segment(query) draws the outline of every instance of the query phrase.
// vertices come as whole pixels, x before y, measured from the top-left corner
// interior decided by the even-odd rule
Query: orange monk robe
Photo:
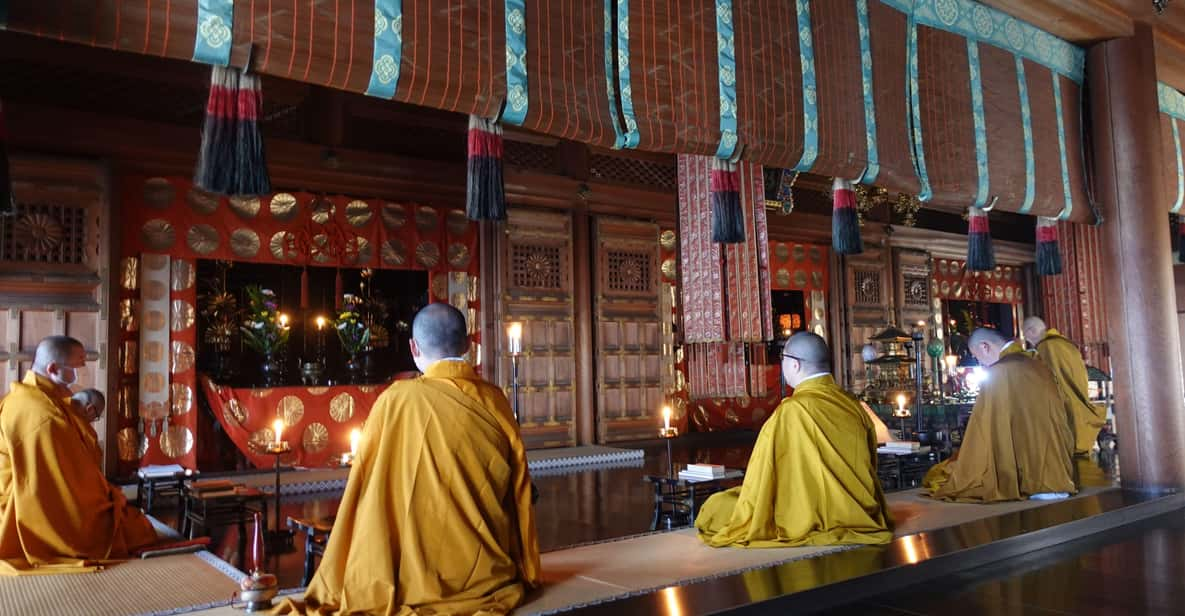
[[[148,518],[127,503],[121,491],[107,483],[92,449],[86,421],[69,406],[68,398],[60,398],[54,383],[29,371],[22,383],[13,384],[12,390],[0,403],[0,574],[77,572],[92,571],[102,564],[129,558],[132,552],[157,542],[157,536]]]
[[[807,545],[882,544],[892,540],[891,522],[876,468],[877,439],[871,420],[855,398],[836,385],[830,374],[802,382],[762,427],[749,462],[743,485],[711,496],[703,506],[695,522],[702,542],[715,547],[782,547]]]
[[[339,614],[437,614],[508,613],[521,603],[527,590],[540,584],[540,564],[525,451],[508,401],[500,389],[479,379],[468,363],[442,360],[429,367],[424,377],[396,382],[380,396],[369,415],[323,559],[304,596],[304,605],[289,601],[278,609],[278,613]]]
[[[1075,454],[1082,455],[1087,454],[1091,451],[1099,433],[1106,420],[1106,408],[1091,402],[1089,395],[1087,369],[1078,348],[1055,329],[1050,328],[1043,339],[1037,344],[1037,358],[1051,370],[1061,392],[1067,412],[1072,419],[1075,435]]]
[[[991,502],[1023,499],[1038,493],[1076,492],[1073,476],[1072,455],[1073,437],[1057,387],[1047,368],[1024,353],[1001,353],[999,361],[988,369],[972,412],[958,456],[933,467],[923,480],[923,485],[935,499],[965,502]]]

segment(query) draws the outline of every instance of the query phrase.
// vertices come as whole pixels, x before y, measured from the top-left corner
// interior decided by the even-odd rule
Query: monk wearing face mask
[[[149,519],[128,504],[122,492],[108,483],[92,450],[88,421],[72,407],[71,389],[85,365],[86,353],[80,341],[64,336],[52,336],[39,342],[32,367],[22,382],[14,384],[10,393],[0,400],[0,574],[65,573],[94,570],[108,563],[129,558],[132,552],[158,541]]]

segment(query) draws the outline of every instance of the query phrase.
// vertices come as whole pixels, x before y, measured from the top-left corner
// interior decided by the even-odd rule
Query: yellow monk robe
[[[468,363],[442,360],[430,366],[424,377],[396,382],[380,396],[369,415],[323,559],[304,596],[304,605],[289,601],[278,609],[278,613],[339,614],[437,614],[508,613],[521,603],[527,590],[540,584],[540,564],[525,451],[508,401],[500,389],[479,379]]]
[[[857,400],[835,384],[830,375],[805,380],[775,411],[759,432],[742,486],[712,495],[704,504],[695,522],[701,539],[710,546],[763,547],[852,544],[882,544],[892,540],[891,523],[882,488],[876,473],[876,437],[873,425]]]
[[[1080,455],[1090,453],[1106,418],[1105,407],[1092,403],[1089,397],[1088,378],[1086,367],[1078,348],[1055,329],[1050,328],[1043,339],[1037,345],[1037,358],[1051,370],[1061,392],[1068,415],[1072,418],[1075,435],[1075,453]]]
[[[1074,493],[1072,457],[1073,437],[1057,387],[1049,371],[1038,361],[1023,353],[1002,353],[998,362],[987,369],[987,380],[982,384],[958,456],[931,468],[922,483],[933,498],[963,502],[992,502],[1024,499],[1034,494],[1060,492]]]
[[[14,384],[10,393],[0,401],[0,574],[79,572],[93,571],[100,565],[129,558],[132,552],[157,542],[157,536],[149,520],[135,508],[128,505],[121,491],[107,483],[91,447],[86,421],[69,406],[68,398],[59,398],[55,384],[29,371],[23,382]]]

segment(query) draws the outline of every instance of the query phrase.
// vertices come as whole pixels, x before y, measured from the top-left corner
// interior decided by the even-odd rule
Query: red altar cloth
[[[258,468],[270,468],[275,462],[274,457],[265,451],[267,444],[274,441],[273,422],[278,417],[284,417],[286,425],[280,438],[289,442],[292,452],[282,457],[282,463],[311,467],[332,465],[342,453],[349,451],[350,430],[361,427],[377,398],[391,384],[357,385],[343,385],[328,387],[279,387],[263,389],[234,388],[217,385],[203,374],[200,379],[203,390],[217,419],[238,449]],[[397,374],[394,380],[414,377],[418,372]]]

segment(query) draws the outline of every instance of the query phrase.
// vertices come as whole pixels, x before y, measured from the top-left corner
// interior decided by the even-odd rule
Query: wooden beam
[[[1088,44],[1108,39],[1131,36],[1133,31],[1132,17],[1116,4],[1123,3],[1103,0],[980,0],[985,4],[1044,30],[1060,38],[1079,44]]]

